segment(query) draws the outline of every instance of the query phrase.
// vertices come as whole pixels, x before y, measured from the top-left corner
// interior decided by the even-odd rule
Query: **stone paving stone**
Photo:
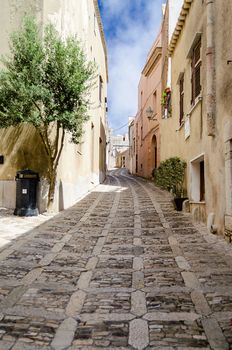
[[[231,292],[228,291],[227,293],[213,292],[209,293],[205,293],[205,297],[210,307],[213,312],[230,311],[232,311],[232,297]]]
[[[134,257],[133,262],[133,270],[137,271],[142,270],[143,270],[144,266],[143,262],[143,258],[139,257]]]
[[[160,293],[155,292],[147,293],[146,297],[147,307],[147,311],[150,312],[158,311],[167,312],[193,312],[195,311],[195,307],[191,299],[191,297],[188,293],[184,292],[174,293],[172,291],[168,293],[166,292],[158,292]]]
[[[137,319],[130,322],[130,326],[129,343],[131,345],[136,349],[141,350],[146,348],[149,343],[148,325],[146,321],[139,319]]]
[[[100,256],[99,260],[96,267],[98,269],[102,269],[106,268],[113,269],[132,269],[133,263],[133,258],[120,257],[114,256],[116,257],[110,256],[108,257]]]
[[[4,263],[0,263],[0,279],[1,281],[5,281],[6,284],[8,280],[21,281],[30,271],[30,270],[34,268],[36,266],[33,264],[26,264],[22,263],[18,264],[7,262],[2,262]]]
[[[72,345],[77,346],[81,346],[92,345],[99,348],[104,348],[108,349],[111,347],[126,347],[128,344],[129,326],[128,322],[118,321],[106,321],[102,322],[92,321],[84,322],[85,323],[80,322],[75,333],[74,338]]]
[[[141,237],[142,244],[145,246],[168,245],[168,238],[163,235],[164,234],[156,235],[155,234],[151,237],[147,235],[146,237],[145,235]]]
[[[106,271],[96,270],[93,274],[93,275],[92,279],[90,283],[90,287],[94,288],[99,287],[97,288],[106,287],[110,287],[110,286],[114,287],[118,287],[122,286],[127,287],[131,287],[132,285],[132,273],[123,271],[115,271],[113,274],[112,271]]]
[[[197,312],[202,315],[207,316],[211,314],[211,310],[207,301],[207,300],[202,292],[203,291],[193,290],[191,293],[191,297],[194,304]]]
[[[0,340],[0,350],[8,350],[12,349],[12,347],[14,344],[14,342],[8,341],[4,341]],[[0,329],[0,333],[1,335],[1,331]]]
[[[49,266],[44,267],[40,276],[38,276],[37,281],[41,283],[48,283],[53,282],[67,284],[72,285],[76,285],[80,276],[82,269],[74,269],[71,267],[64,266],[62,267],[57,267],[53,265],[53,267]]]
[[[203,326],[209,342],[212,349],[219,350],[229,350],[229,345],[223,333],[216,320],[212,318],[207,318],[209,319],[203,319],[202,322]]]
[[[112,313],[112,312],[117,313],[125,313],[130,311],[131,299],[131,293],[129,292],[107,292],[99,290],[98,292],[94,293],[88,293],[82,308],[82,313],[97,313],[101,314]]]
[[[223,272],[223,275],[219,270],[218,272],[214,272],[210,271],[205,273],[204,272],[200,273],[197,272],[196,274],[202,286],[216,287],[219,286],[232,286],[232,273],[231,269],[228,268],[228,270]]]
[[[154,237],[158,239],[161,238],[161,243],[163,238],[164,239],[166,236],[165,231],[163,227],[155,227],[157,228],[152,228],[142,229],[142,235],[144,238],[145,241],[147,239],[145,238],[152,236],[150,237]]]
[[[11,350],[51,350],[51,347],[49,346],[37,345],[34,343],[31,345],[27,344],[24,342],[18,341],[13,347]]]
[[[174,260],[173,256],[167,255],[169,256],[161,256],[157,255],[155,258],[152,254],[152,256],[145,256],[144,259],[144,267],[146,270],[153,269],[158,269],[162,270],[163,269],[167,270],[168,268],[172,268],[176,269],[177,267],[177,265],[175,259]]]
[[[146,304],[146,300],[145,293],[138,290],[134,292],[132,292],[131,297],[131,313],[135,314],[137,316],[141,316],[145,314],[146,314],[147,310]]]
[[[164,271],[154,271],[148,272],[147,270],[144,274],[144,281],[145,287],[149,287],[156,286],[160,287],[173,286],[179,286],[181,287],[185,285],[183,279],[181,275],[177,270],[174,274],[172,270],[166,271],[168,270]]]
[[[209,344],[206,336],[203,329],[202,325],[198,321],[193,322],[187,321],[176,321],[152,321],[148,322],[149,328],[150,346],[163,347],[167,346],[171,346],[175,348],[181,344],[181,347],[192,348],[200,348],[201,347],[206,348]]]
[[[26,307],[17,305],[9,308],[4,308],[1,310],[5,313],[3,314],[14,317],[28,317],[29,319],[34,317],[37,318],[42,318],[48,320],[52,320],[60,322],[61,321],[65,318],[65,314],[64,313],[59,311],[53,312],[46,310],[45,306],[42,308]]]
[[[134,246],[132,245],[127,245],[123,244],[125,245],[105,245],[103,249],[102,250],[101,254],[113,255],[117,254],[124,255],[133,255],[134,250]]]
[[[172,256],[172,250],[170,246],[171,245],[153,245],[146,247],[145,245],[144,250],[144,254],[149,256],[156,255],[160,256],[164,255],[169,256],[167,255]]]
[[[17,316],[13,316],[9,315],[4,317],[4,318],[0,323],[0,339],[4,341],[9,340],[5,338],[10,337],[12,342],[18,340],[22,342],[27,343],[42,345],[48,345],[51,341],[55,335],[58,324],[57,322],[34,317],[32,321],[29,317]]]
[[[132,245],[133,243],[133,230],[132,233],[128,238],[128,230],[123,230],[120,236],[115,233],[112,235],[109,234],[106,241],[106,244],[114,244],[123,245],[121,244]]]
[[[63,251],[56,255],[56,256],[51,263],[51,264],[48,265],[51,267],[61,267],[59,268],[66,267],[71,267],[74,269],[80,269],[85,267],[88,260],[88,257],[83,257],[82,254],[68,253],[70,252],[68,252]]]
[[[67,304],[73,292],[73,288],[68,287],[68,288],[61,285],[57,284],[56,288],[52,287],[43,285],[44,286],[33,284],[30,289],[29,287],[26,291],[19,299],[15,305],[23,306],[36,307],[40,308],[47,304],[46,309],[47,311],[64,312]]]
[[[224,339],[224,344],[232,345],[230,318],[232,318],[232,281],[230,249],[215,237],[208,234],[193,223],[189,215],[177,212],[173,209],[169,194],[158,189],[142,179],[132,177],[122,170],[117,170],[112,172],[106,185],[101,185],[75,205],[19,238],[0,253],[0,300],[1,304],[0,327],[0,345],[17,350],[56,350],[60,349],[75,350],[95,350],[99,349],[126,350],[141,349],[152,350],[216,350],[218,341]],[[215,334],[210,335],[213,323],[217,325]]]
[[[75,331],[77,327],[77,323],[72,317],[65,319],[58,328],[54,338],[52,341],[51,345],[52,349],[57,350],[63,350],[67,349],[68,346],[71,345],[75,332]]]

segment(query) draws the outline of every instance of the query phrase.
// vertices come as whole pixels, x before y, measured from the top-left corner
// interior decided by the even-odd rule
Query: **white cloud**
[[[110,126],[115,129],[127,123],[128,117],[136,114],[137,108],[137,90],[141,72],[146,60],[147,55],[158,33],[161,23],[161,4],[165,2],[164,0],[101,0],[103,8],[103,20],[108,49],[109,71],[109,85],[108,90],[109,112],[109,118]],[[127,130],[126,128],[119,131],[122,132]]]

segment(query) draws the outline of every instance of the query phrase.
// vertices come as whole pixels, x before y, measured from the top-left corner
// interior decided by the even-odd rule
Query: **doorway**
[[[156,135],[153,135],[152,140],[152,148],[151,146],[152,152],[151,150],[152,162],[151,160],[152,167],[151,172],[155,167],[156,169],[158,164],[157,157],[157,140]]]

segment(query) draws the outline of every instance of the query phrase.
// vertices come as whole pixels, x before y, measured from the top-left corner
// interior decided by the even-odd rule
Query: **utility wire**
[[[125,127],[126,126],[128,126],[128,123],[126,123],[126,124],[116,129],[113,129],[113,131],[116,131],[121,129]]]

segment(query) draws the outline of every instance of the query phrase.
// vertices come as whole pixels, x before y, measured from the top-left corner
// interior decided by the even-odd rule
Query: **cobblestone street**
[[[141,179],[129,176],[125,171],[115,170],[110,173],[105,184],[98,187],[75,205],[14,240],[0,251],[0,350],[27,350],[124,349],[195,350],[200,349],[227,350],[232,349],[232,269],[232,247],[223,240],[206,232],[204,228],[193,224],[190,215],[174,211],[169,194],[155,188],[152,184]]]

